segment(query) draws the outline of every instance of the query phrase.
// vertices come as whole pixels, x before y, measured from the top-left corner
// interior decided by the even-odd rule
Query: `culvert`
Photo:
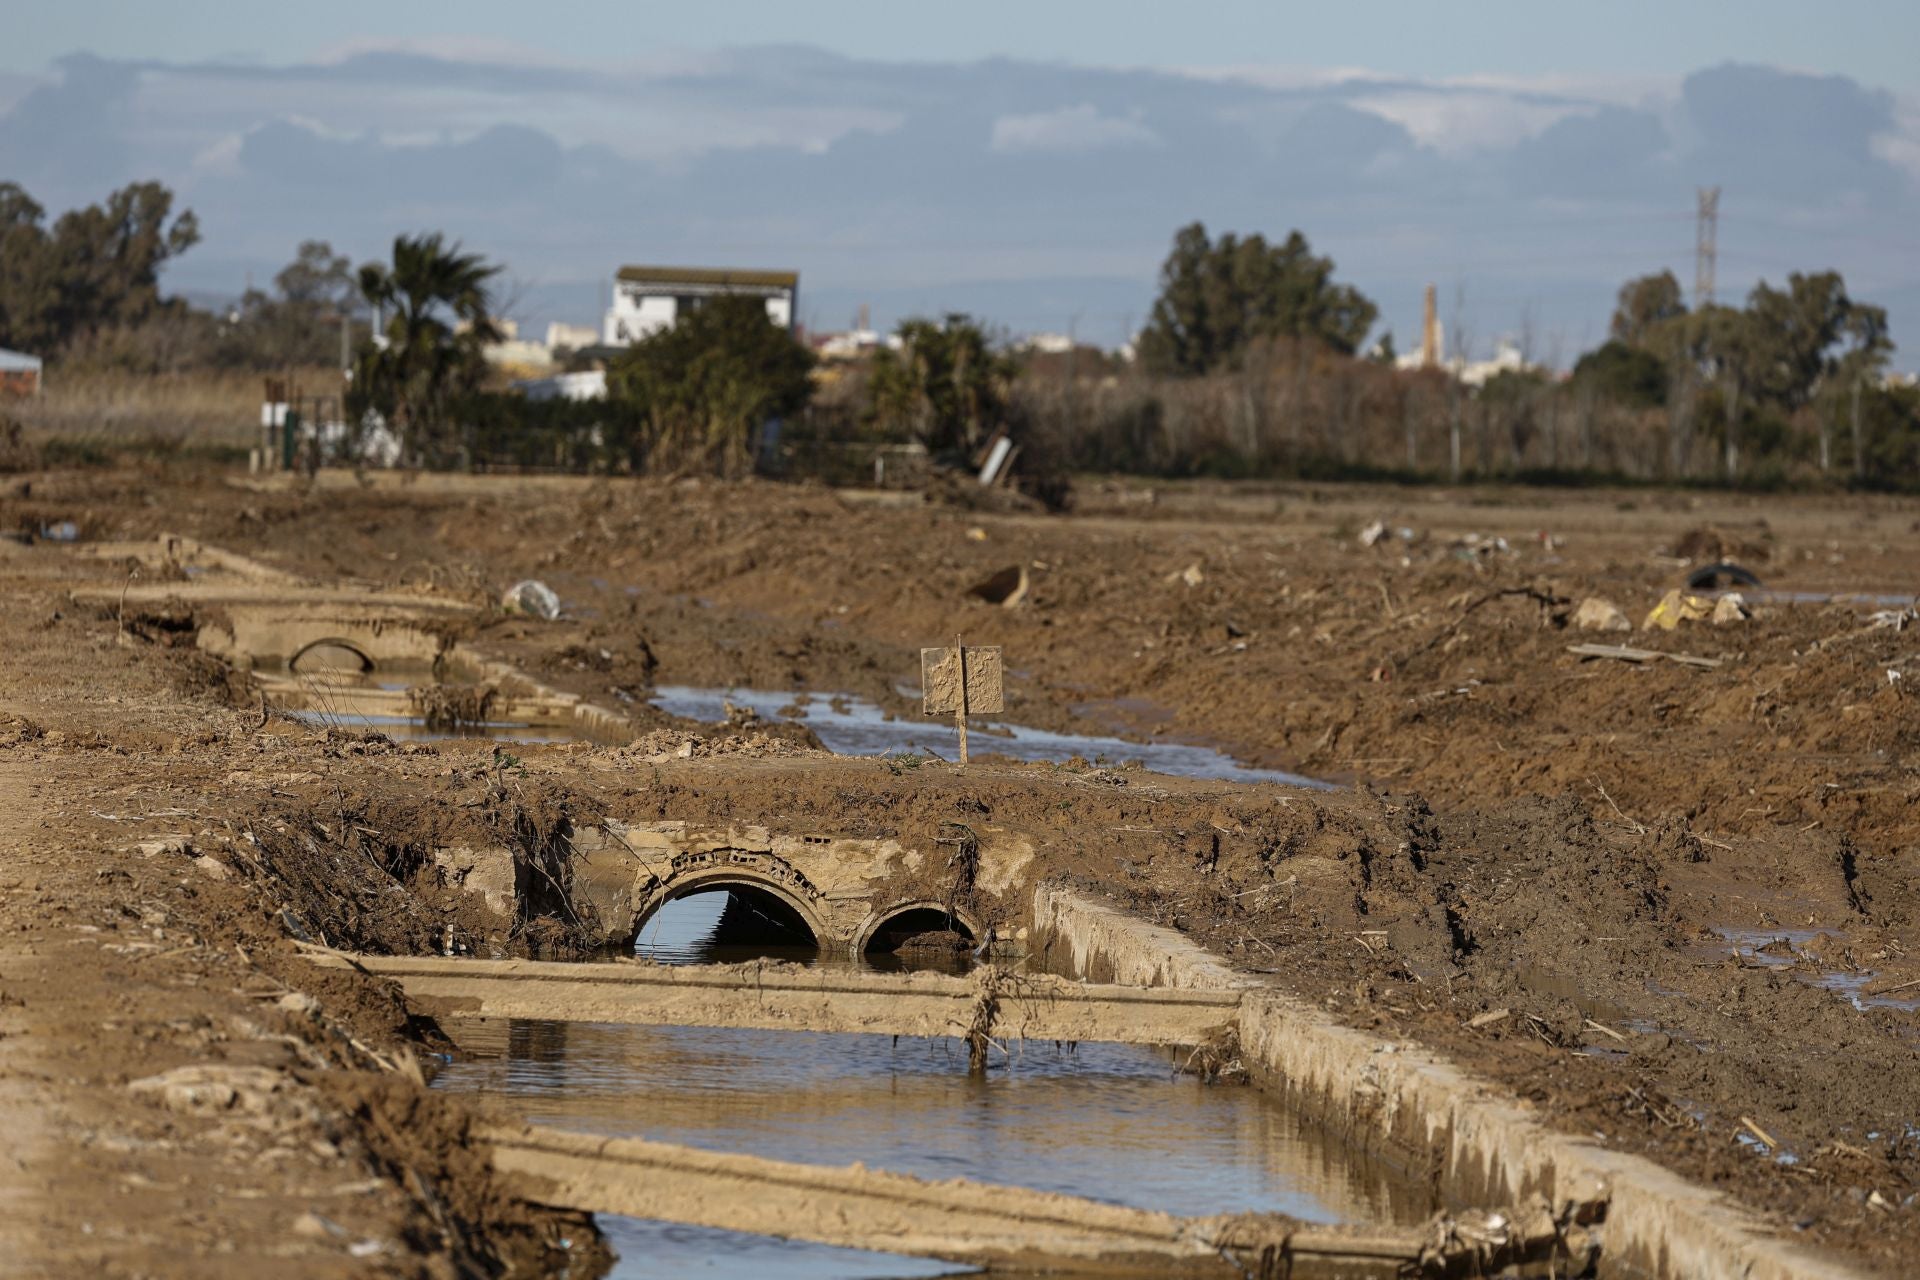
[[[636,918],[632,940],[625,950],[666,963],[737,961],[763,957],[794,960],[810,960],[821,952],[830,936],[810,906],[783,888],[760,880],[720,875],[675,888]]]
[[[857,955],[891,954],[906,949],[970,949],[978,943],[982,933],[980,927],[966,911],[939,902],[923,900],[903,903],[874,914],[856,937],[853,949]]]
[[[362,648],[343,638],[329,637],[309,641],[287,659],[287,669],[297,673],[325,672],[330,673],[367,674],[374,670],[375,662]]]

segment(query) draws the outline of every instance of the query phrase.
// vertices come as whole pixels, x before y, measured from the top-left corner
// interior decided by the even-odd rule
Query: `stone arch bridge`
[[[649,920],[665,905],[680,898],[723,890],[773,928],[826,950],[888,950],[906,935],[949,927],[972,939],[1016,937],[1024,911],[1014,892],[1034,857],[1034,843],[1021,833],[990,826],[969,828],[973,846],[972,893],[950,907],[957,873],[948,866],[953,850],[941,843],[925,849],[890,838],[870,839],[809,832],[777,833],[757,825],[710,825],[681,821],[629,824],[611,821],[574,830],[568,906],[609,950],[631,951]],[[492,911],[508,919],[534,887],[518,880],[532,874],[506,851],[461,849],[440,850],[435,856],[449,880],[484,896]]]

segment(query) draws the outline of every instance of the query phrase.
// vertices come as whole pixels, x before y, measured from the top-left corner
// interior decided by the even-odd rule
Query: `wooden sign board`
[[[996,714],[1004,712],[1004,688],[1002,650],[999,646],[984,647],[966,646],[963,650],[952,647],[921,649],[923,709],[925,715]],[[961,697],[961,665],[955,654],[964,654],[965,698]]]

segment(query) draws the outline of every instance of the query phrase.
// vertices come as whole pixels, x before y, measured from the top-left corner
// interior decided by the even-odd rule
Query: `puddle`
[[[291,719],[323,728],[334,727],[357,732],[377,731],[396,741],[445,741],[467,739],[484,739],[531,744],[546,744],[579,741],[580,735],[561,727],[499,721],[430,730],[420,718],[370,714],[337,713],[313,710],[300,710],[281,713]]]
[[[889,720],[877,704],[847,695],[665,686],[655,689],[653,704],[670,713],[710,723],[726,719],[725,704],[750,708],[766,719],[793,719],[810,727],[828,749],[843,755],[870,755],[915,752],[952,759],[956,752],[953,726],[941,720],[910,718]],[[970,749],[975,757],[995,754],[1022,761],[1064,762],[1073,758],[1137,764],[1170,775],[1246,782],[1265,781],[1332,790],[1333,784],[1281,771],[1247,767],[1211,748],[1181,743],[1133,743],[1117,737],[1065,734],[984,719],[970,722]]]
[[[1871,995],[1878,975],[1872,970],[1833,969],[1820,955],[1807,950],[1808,944],[1825,934],[1835,946],[1845,945],[1846,935],[1842,931],[1829,928],[1776,926],[1759,928],[1713,926],[1713,932],[1728,945],[1743,964],[1785,972],[1802,982],[1843,996],[1856,1009],[1878,1008],[1911,1011],[1920,1010],[1920,988],[1906,988],[1902,994]],[[1725,953],[1717,944],[1710,953],[1723,957]]]

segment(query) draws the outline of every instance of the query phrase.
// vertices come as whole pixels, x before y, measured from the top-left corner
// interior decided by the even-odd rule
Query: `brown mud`
[[[321,582],[424,589],[480,607],[460,638],[552,685],[631,715],[638,740],[624,748],[405,744],[263,716],[248,679],[192,648],[205,607],[77,605],[68,591],[130,581],[133,567],[1,541],[0,809],[9,856],[0,887],[0,1106],[25,1152],[0,1201],[35,1223],[33,1273],[257,1274],[444,1274],[593,1268],[591,1226],[505,1202],[460,1139],[470,1110],[421,1091],[419,1061],[433,1046],[385,984],[304,964],[293,939],[378,951],[566,954],[575,937],[557,898],[502,925],[432,862],[436,847],[502,844],[533,877],[564,885],[569,824],[674,816],[933,840],[953,820],[1042,832],[1029,878],[1065,878],[1175,927],[1357,1025],[1421,1041],[1514,1088],[1554,1124],[1651,1157],[1748,1202],[1784,1234],[1891,1276],[1920,1248],[1919,988],[1920,788],[1920,624],[1871,625],[1868,606],[1755,604],[1747,621],[1622,635],[1573,629],[1574,608],[1600,595],[1638,622],[1700,560],[1737,559],[1779,591],[1920,591],[1920,504],[1892,499],[1085,485],[1076,514],[1053,518],[766,485],[462,478],[249,489],[212,474],[147,470],[10,477],[0,526],[25,530],[73,519],[91,540],[182,533]],[[805,729],[768,722],[693,727],[644,706],[659,683],[856,694],[917,718],[918,649],[955,633],[1006,649],[1008,720],[1042,727],[1210,743],[1244,760],[1347,783],[1337,794],[1177,783],[1124,769],[847,761],[818,755]],[[568,615],[550,624],[486,607],[525,576],[553,585]],[[1719,660],[1712,668],[1579,658],[1578,642],[1628,643]],[[1015,565],[1028,583],[1011,608],[985,603],[968,588]],[[241,1076],[129,1085],[209,1063]]]

